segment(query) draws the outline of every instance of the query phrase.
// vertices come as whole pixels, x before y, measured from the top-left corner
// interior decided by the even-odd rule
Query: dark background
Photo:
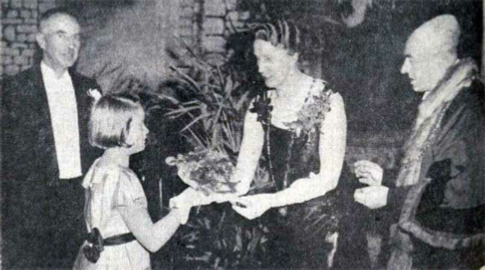
[[[448,13],[456,16],[462,28],[462,35],[459,50],[459,57],[473,57],[479,64],[481,60],[482,18],[482,1],[465,0],[461,1],[396,1],[394,9],[375,7],[370,9],[366,19],[363,24],[351,29],[333,28],[334,38],[329,38],[323,61],[323,75],[343,94],[346,104],[349,123],[349,130],[407,130],[412,123],[420,96],[413,91],[406,75],[400,74],[400,69],[404,59],[403,54],[406,38],[421,24],[435,16]]]
[[[367,9],[364,21],[355,27],[350,28],[338,22],[342,16],[347,16],[354,11],[350,0],[323,1],[309,0],[294,1],[288,0],[247,0],[242,2],[240,8],[251,12],[253,21],[263,21],[269,19],[287,19],[295,21],[313,42],[306,57],[312,62],[315,55],[320,54],[322,78],[328,81],[345,99],[349,124],[349,130],[378,132],[407,130],[412,123],[415,110],[420,99],[420,95],[413,92],[407,76],[399,74],[404,59],[403,52],[406,39],[420,25],[436,16],[444,14],[452,14],[456,16],[462,29],[462,34],[459,50],[459,57],[473,57],[480,66],[482,49],[483,19],[482,1],[476,0],[373,0],[371,7]]]

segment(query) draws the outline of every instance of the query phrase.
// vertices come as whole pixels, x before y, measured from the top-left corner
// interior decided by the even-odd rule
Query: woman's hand
[[[236,191],[235,194],[238,196],[243,196],[248,193],[248,192],[250,188],[250,182],[246,182],[240,181],[240,183],[239,181],[235,187]]]
[[[354,194],[354,200],[357,202],[362,204],[371,209],[375,209],[380,208],[386,205],[387,203],[388,192],[388,188],[384,186],[371,186],[363,188],[357,189]]]
[[[359,182],[366,184],[370,186],[380,186],[382,183],[383,173],[383,169],[377,164],[373,162],[366,160],[361,160],[354,163],[356,177],[359,178]]]
[[[272,207],[272,200],[270,194],[257,194],[259,195],[254,195],[242,197],[232,201],[231,202],[233,206],[232,207],[236,212],[248,219],[253,219],[259,217]]]

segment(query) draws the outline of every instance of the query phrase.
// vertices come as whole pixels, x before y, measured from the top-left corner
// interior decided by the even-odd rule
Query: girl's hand
[[[211,203],[215,200],[207,196],[206,196],[201,192],[190,187],[186,189],[181,193],[177,196],[170,199],[169,206],[174,210],[172,211],[177,211],[177,215],[179,216],[179,220],[182,225],[186,224],[190,213],[191,208],[195,206],[206,205]]]
[[[175,211],[179,221],[181,225],[185,225],[187,223],[189,216],[191,207],[187,207],[183,208],[172,208],[172,211]]]
[[[187,206],[191,207],[195,206],[204,205],[210,204],[213,200],[207,196],[206,196],[201,192],[190,187],[186,189],[183,192],[177,196],[170,199],[170,207],[181,208],[187,207]]]
[[[237,183],[236,188],[235,186],[236,192],[235,194],[238,196],[242,196],[248,193],[248,192],[250,188],[250,183],[242,182]]]
[[[230,202],[234,205],[232,207],[236,212],[248,219],[253,219],[259,217],[272,207],[272,202],[270,194],[260,194],[254,195],[249,196],[241,197]]]
[[[221,203],[229,201],[236,199],[238,195],[229,193],[227,194],[214,193],[207,196],[201,192],[190,187],[185,190],[179,195],[175,197],[170,200],[170,207],[174,207],[183,208],[184,205],[192,207],[197,206],[207,205],[213,203],[213,202],[217,203]]]

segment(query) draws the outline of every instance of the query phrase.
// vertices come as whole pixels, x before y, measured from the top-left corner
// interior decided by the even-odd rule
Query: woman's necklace
[[[292,150],[294,144],[296,139],[300,136],[301,130],[297,130],[293,132],[292,132],[287,154],[287,157],[285,161],[285,168],[284,185],[285,189],[288,185],[289,172],[291,171]],[[316,81],[314,78],[313,80],[304,102],[308,102],[308,96],[311,95],[314,86]]]
[[[273,112],[274,112],[272,119],[274,120],[273,123],[276,126],[283,129],[288,129],[284,123],[289,122],[296,120],[299,112],[305,105],[314,88],[316,83],[316,79],[312,78],[310,83],[303,86],[309,90],[303,92],[301,88],[294,87],[291,91],[286,90],[283,95],[281,90],[279,93],[278,90],[269,94],[273,102],[274,108]]]
[[[265,133],[265,138],[266,152],[267,154],[270,179],[276,187],[276,183],[274,178],[274,174],[272,160],[272,152],[270,140],[271,138],[271,125],[273,125],[273,114],[274,110],[266,116],[268,121],[262,122]],[[289,142],[286,159],[284,164],[285,170],[285,175],[283,181],[283,187],[287,189],[289,173],[291,169],[292,149],[294,145],[296,139],[300,135],[298,131],[295,132],[291,132],[290,142]],[[316,79],[313,79],[309,89],[303,102],[307,102],[309,94],[310,96],[316,83]],[[269,96],[263,96],[263,98],[267,99],[271,96],[274,97],[274,94]],[[286,120],[289,118],[281,118]],[[277,115],[280,112],[276,112]]]

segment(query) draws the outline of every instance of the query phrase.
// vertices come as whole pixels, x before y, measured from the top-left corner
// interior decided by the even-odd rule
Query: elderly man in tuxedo
[[[38,267],[55,268],[71,267],[78,249],[84,239],[85,229],[83,218],[84,192],[81,185],[81,178],[99,153],[90,146],[87,137],[87,124],[92,101],[88,94],[89,90],[99,89],[96,82],[75,72],[71,68],[78,58],[81,40],[81,29],[77,20],[68,10],[54,9],[46,12],[40,19],[38,32],[36,39],[43,53],[42,60],[29,69],[2,81],[2,150],[2,235],[3,243],[2,252],[3,268],[34,268]]]
[[[471,59],[458,59],[457,54],[457,46],[460,34],[460,27],[455,17],[451,15],[441,15],[425,23],[413,32],[406,42],[404,63],[400,72],[409,76],[414,91],[423,93],[423,99],[419,106],[416,122],[404,147],[404,156],[397,178],[386,176],[378,165],[369,161],[360,161],[355,164],[355,172],[361,182],[371,185],[355,192],[354,199],[370,208],[388,208],[397,222],[391,229],[391,255],[388,265],[388,269],[410,269],[416,267],[420,269],[476,269],[485,264],[485,96],[484,86],[477,76],[477,68]]]

